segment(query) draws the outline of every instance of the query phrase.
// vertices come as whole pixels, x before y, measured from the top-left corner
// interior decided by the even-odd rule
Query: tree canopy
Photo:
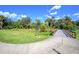
[[[4,29],[8,28],[6,29],[19,28],[23,28],[27,29],[34,28],[37,30],[38,30],[42,29],[44,32],[44,29],[48,28],[46,29],[51,28],[64,29],[65,29],[69,30],[74,28],[74,26],[77,27],[79,27],[79,21],[73,21],[71,17],[67,16],[64,17],[57,20],[56,21],[55,17],[48,18],[43,22],[42,23],[40,19],[36,19],[33,23],[31,17],[27,17],[29,16],[21,18],[15,21],[14,21],[10,18],[6,17],[2,15],[0,15],[0,29]]]

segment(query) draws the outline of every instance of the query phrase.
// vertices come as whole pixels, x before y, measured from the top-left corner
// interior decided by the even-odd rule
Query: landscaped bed
[[[6,43],[18,44],[29,43],[43,40],[48,38],[49,36],[50,38],[50,32],[40,32],[38,33],[33,30],[27,29],[4,29],[6,30],[2,29],[4,30],[0,30],[0,41]]]

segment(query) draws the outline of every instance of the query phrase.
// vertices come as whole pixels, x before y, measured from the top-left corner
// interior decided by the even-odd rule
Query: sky
[[[67,15],[68,16],[69,16],[74,20],[79,20],[79,6],[77,5],[0,5],[0,15],[3,15],[12,19],[12,20],[16,20],[22,18],[23,17],[27,17],[27,16],[31,17],[32,21],[35,21],[35,19],[41,19],[39,20],[44,21],[47,17],[51,18],[51,16],[53,16],[57,19],[61,18]]]

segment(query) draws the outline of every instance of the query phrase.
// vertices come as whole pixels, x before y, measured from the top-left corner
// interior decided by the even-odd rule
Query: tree
[[[57,23],[58,23],[58,28],[63,29],[68,29],[66,30],[71,29],[74,27],[74,23],[70,17],[69,16],[65,16],[64,18],[59,19]]]
[[[60,28],[60,24],[61,26],[62,19],[58,19],[55,24],[55,28],[61,29]]]
[[[79,26],[79,20],[77,20],[76,23],[77,26]]]
[[[72,20],[69,16],[65,16],[64,21],[66,22],[64,22],[68,29],[72,29],[74,25],[73,21]]]
[[[53,17],[49,18],[47,18],[45,22],[47,22],[49,27],[51,27],[55,26],[55,18]]]
[[[36,22],[32,22],[31,27],[33,29],[35,29],[36,24],[34,23]]]
[[[40,29],[41,21],[38,19],[36,19],[35,23],[35,27],[36,31],[40,31]]]
[[[13,27],[14,20],[13,22],[10,18],[6,18],[8,19],[4,20],[3,24],[3,28],[6,29],[12,29]]]
[[[7,26],[7,20],[8,18],[2,15],[0,15],[0,29],[2,29],[6,24]]]
[[[31,18],[29,17],[25,17],[21,19],[21,24],[23,28],[30,28],[31,26]]]
[[[14,21],[12,24],[13,28],[22,28],[21,21],[22,20],[16,20],[18,21]]]

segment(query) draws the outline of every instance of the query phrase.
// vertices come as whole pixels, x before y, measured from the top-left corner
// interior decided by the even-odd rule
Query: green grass
[[[79,30],[77,30],[79,29],[75,30],[76,34],[76,39],[78,39],[79,41]]]
[[[26,29],[7,29],[5,30],[0,30],[0,41],[3,42],[7,43],[18,44],[29,43],[43,40],[51,36],[48,35],[51,33],[47,32],[42,32],[36,33],[35,31]]]

